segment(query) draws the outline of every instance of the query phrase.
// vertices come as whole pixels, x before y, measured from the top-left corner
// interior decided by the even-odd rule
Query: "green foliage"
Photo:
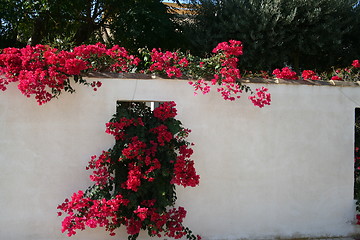
[[[167,13],[167,7],[158,0],[131,0],[119,10],[111,21],[109,27],[111,30],[111,39],[114,44],[118,44],[122,46],[126,46],[126,48],[133,52],[142,47],[171,49],[181,47],[182,37],[181,33],[175,31],[178,27],[175,23],[171,21],[171,14]]]
[[[165,5],[162,4],[160,0],[131,0],[127,1],[107,0],[90,0],[86,1],[80,0],[0,0],[0,48],[10,47],[11,46],[20,47],[29,44],[33,45],[40,44],[49,44],[55,47],[66,49],[83,44],[87,44],[99,42],[114,44],[118,44],[129,49],[136,49],[141,46],[170,48],[179,43],[180,35],[175,33],[176,26],[171,21]]]
[[[163,235],[177,239],[185,236],[190,240],[201,239],[194,235],[190,229],[182,225],[183,218],[187,215],[183,207],[174,208],[177,198],[174,184],[185,186],[196,186],[199,182],[199,178],[193,167],[193,161],[188,158],[192,153],[191,144],[185,140],[190,130],[183,128],[182,123],[174,118],[176,115],[175,102],[165,102],[152,112],[143,102],[118,102],[116,113],[107,125],[107,132],[115,136],[116,141],[114,147],[102,153],[99,157],[93,156],[87,168],[94,170],[90,178],[97,183],[88,188],[85,193],[81,191],[74,193],[70,201],[67,199],[57,208],[69,214],[63,221],[63,231],[68,230],[68,236],[76,234],[75,230],[84,229],[85,225],[93,228],[98,226],[105,227],[111,235],[115,235],[114,230],[124,225],[126,226],[129,240],[136,240],[141,229],[146,230],[151,237]]]
[[[157,157],[161,162],[161,169],[157,170],[150,174],[153,177],[155,177],[154,181],[142,181],[142,187],[135,192],[124,188],[120,183],[126,182],[128,178],[128,169],[129,163],[133,162],[134,160],[124,158],[123,154],[123,150],[128,147],[134,137],[136,137],[141,141],[147,143],[152,140],[148,132],[148,130],[159,125],[160,121],[153,114],[149,107],[140,102],[118,102],[117,108],[117,112],[110,121],[114,123],[119,122],[124,118],[129,119],[136,119],[141,118],[145,125],[130,126],[126,130],[126,138],[117,140],[113,148],[109,150],[111,158],[111,163],[109,167],[109,172],[114,172],[115,179],[106,187],[98,191],[97,184],[90,188],[89,191],[96,191],[95,198],[101,198],[106,196],[110,196],[110,192],[114,190],[112,194],[114,196],[120,194],[125,198],[131,201],[128,207],[134,209],[141,204],[142,200],[156,199],[156,207],[161,211],[165,211],[167,206],[173,206],[177,198],[174,185],[170,183],[173,176],[171,172],[173,169],[173,162],[176,161],[177,155],[174,150],[188,142],[184,141],[177,142],[173,140],[170,145],[174,149],[170,149],[168,145],[162,146],[158,146],[157,153]],[[172,119],[166,119],[167,126],[174,136],[183,130],[180,120]]]
[[[76,16],[76,9],[80,9],[80,1],[65,2],[57,0],[47,0],[31,1],[21,0],[17,1],[13,0],[0,0],[0,5],[4,6],[0,10],[0,16],[2,25],[2,31],[0,37],[2,43],[0,47],[15,46],[22,46],[29,43],[33,45],[43,43],[53,42],[56,40],[61,42],[63,38],[70,37],[73,33],[75,26],[82,22],[74,16],[80,17],[78,13]]]
[[[269,70],[289,64],[297,68],[312,68],[322,69],[336,64],[347,63],[356,58],[360,52],[360,48],[356,43],[358,36],[354,33],[359,31],[359,5],[353,6],[358,1],[342,0],[238,0],[198,0],[201,5],[195,23],[189,28],[194,49],[198,49],[200,53],[207,52],[213,48],[217,42],[221,42],[230,39],[237,39],[242,41],[244,45],[244,53],[240,67],[255,70]]]

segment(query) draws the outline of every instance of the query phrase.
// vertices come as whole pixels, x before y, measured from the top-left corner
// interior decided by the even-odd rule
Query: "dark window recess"
[[[355,117],[354,136],[354,185],[354,198],[358,200],[360,200],[360,108],[355,108]]]

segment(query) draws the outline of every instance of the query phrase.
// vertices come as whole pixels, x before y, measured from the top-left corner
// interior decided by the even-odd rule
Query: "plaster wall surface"
[[[164,80],[104,79],[102,87],[96,92],[83,87],[78,87],[75,94],[64,94],[41,107],[33,100],[22,96],[15,86],[0,94],[0,161],[1,165],[0,184],[0,240],[29,240],[70,239],[61,232],[61,217],[57,217],[56,207],[75,192],[86,189],[91,183],[85,168],[90,157],[110,148],[114,142],[113,138],[105,133],[105,124],[114,113],[117,100],[137,100],[173,101],[177,102],[178,118],[187,127],[193,130],[189,140],[195,143],[193,158],[201,178],[197,188],[178,188],[178,205],[184,206],[188,212],[185,224],[205,239],[247,239],[348,236],[357,232],[354,224],[353,175],[354,109],[360,106],[359,88],[297,85],[268,85],[272,98],[272,105],[261,109],[255,107],[244,97],[235,103],[222,100],[215,90],[207,95],[193,96],[192,87],[180,80]],[[126,239],[125,229],[119,231],[114,238],[101,229],[88,229],[70,238],[75,240]],[[140,239],[149,239],[144,233]],[[249,85],[255,89],[261,85]]]

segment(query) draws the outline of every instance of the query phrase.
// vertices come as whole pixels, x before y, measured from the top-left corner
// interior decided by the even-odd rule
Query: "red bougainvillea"
[[[117,45],[109,48],[100,43],[93,45],[84,45],[76,47],[70,51],[61,51],[46,45],[28,46],[24,48],[4,48],[0,54],[0,90],[5,91],[9,83],[17,83],[18,89],[27,97],[34,95],[37,102],[41,105],[60,95],[62,91],[74,92],[71,81],[90,86],[96,91],[103,84],[99,82],[88,82],[82,77],[83,73],[90,71],[99,71],[155,73],[171,78],[187,77],[192,80],[188,83],[194,87],[195,93],[200,92],[207,95],[216,84],[216,89],[221,95],[223,99],[233,101],[240,98],[244,91],[250,94],[249,98],[254,105],[260,107],[271,104],[271,97],[268,90],[255,91],[240,81],[239,56],[243,55],[243,46],[240,41],[230,40],[226,42],[221,42],[214,48],[209,58],[200,58],[177,51],[164,51],[160,49],[142,50],[143,60],[142,67],[138,67],[141,58],[129,54],[126,49]],[[338,69],[330,76],[324,73],[320,76],[311,70],[304,70],[300,76],[305,80],[326,80],[359,81],[360,77],[360,61],[355,59],[350,67],[343,69]],[[276,78],[290,80],[299,80],[297,73],[288,67],[273,70],[273,74]],[[265,78],[269,78],[267,72],[261,71],[260,75],[244,71],[246,75]]]
[[[87,82],[81,75],[86,72],[91,71],[135,72],[156,73],[171,78],[190,77],[196,80],[188,82],[195,87],[195,92],[200,91],[204,94],[210,92],[211,86],[218,85],[217,90],[225,100],[233,101],[239,98],[244,91],[254,94],[248,86],[240,83],[241,74],[238,68],[239,56],[243,54],[243,47],[241,41],[232,40],[224,42],[218,44],[210,58],[200,59],[189,54],[185,54],[179,51],[172,52],[159,49],[153,49],[146,54],[149,58],[141,65],[148,66],[144,69],[136,67],[140,64],[140,58],[130,55],[126,49],[117,45],[109,48],[102,44],[76,46],[72,51],[61,51],[46,45],[29,46],[20,49],[16,48],[4,48],[0,54],[0,90],[5,91],[9,83],[17,83],[18,89],[27,97],[34,96],[37,102],[41,105],[60,95],[63,91],[74,92],[71,81],[90,86],[96,91],[101,86],[102,82]],[[269,100],[266,105],[270,104]]]
[[[185,187],[196,187],[199,183],[199,175],[197,175],[191,155],[193,154],[192,144],[186,141],[190,130],[183,128],[180,121],[174,118],[177,113],[174,102],[166,102],[152,112],[144,103],[127,103],[119,103],[117,113],[106,126],[106,132],[114,136],[116,140],[115,146],[107,151],[103,151],[99,157],[92,156],[87,169],[93,171],[89,178],[96,183],[85,191],[79,191],[59,205],[59,215],[66,214],[62,224],[62,231],[71,236],[86,228],[104,227],[111,235],[115,235],[115,229],[125,226],[130,239],[136,239],[141,229],[146,230],[150,236],[165,236],[177,239],[184,237],[193,240],[201,238],[192,234],[191,230],[183,225],[183,220],[187,214],[183,207],[174,207],[176,199],[175,184]]]
[[[289,67],[285,67],[280,70],[281,69],[275,69],[272,74],[276,76],[276,78],[292,80],[296,80],[299,79],[295,71],[292,71]]]
[[[301,73],[303,74],[301,75],[304,80],[321,80],[321,77],[317,75],[314,71],[310,70],[305,70]]]
[[[104,45],[99,43],[94,45],[84,45],[74,48],[73,51],[61,51],[46,45],[27,46],[24,48],[7,48],[3,49],[0,55],[0,90],[6,90],[8,84],[13,82],[18,84],[18,89],[27,97],[34,95],[39,105],[43,104],[58,96],[63,91],[75,92],[70,83],[70,77],[73,77],[75,82],[86,85],[91,85],[95,90],[102,85],[100,82],[95,82],[89,83],[82,78],[80,74],[86,71],[128,71],[139,63],[140,59],[130,54],[123,48],[116,46],[109,49]]]

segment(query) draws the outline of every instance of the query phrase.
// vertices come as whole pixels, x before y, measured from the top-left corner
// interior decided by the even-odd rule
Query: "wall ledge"
[[[271,78],[267,79],[263,78],[247,78],[249,77],[240,79],[240,82],[246,84],[251,83],[274,84],[300,85],[324,86],[347,87],[360,87],[360,81],[354,82],[341,81],[333,80],[328,81],[314,80],[287,80],[275,78]],[[108,78],[131,79],[143,80],[147,79],[149,80],[154,79],[177,80],[186,80],[188,81],[193,79],[186,77],[175,79],[166,78],[151,74],[131,73],[124,73],[102,72],[89,72],[82,75],[83,77],[94,78]]]

